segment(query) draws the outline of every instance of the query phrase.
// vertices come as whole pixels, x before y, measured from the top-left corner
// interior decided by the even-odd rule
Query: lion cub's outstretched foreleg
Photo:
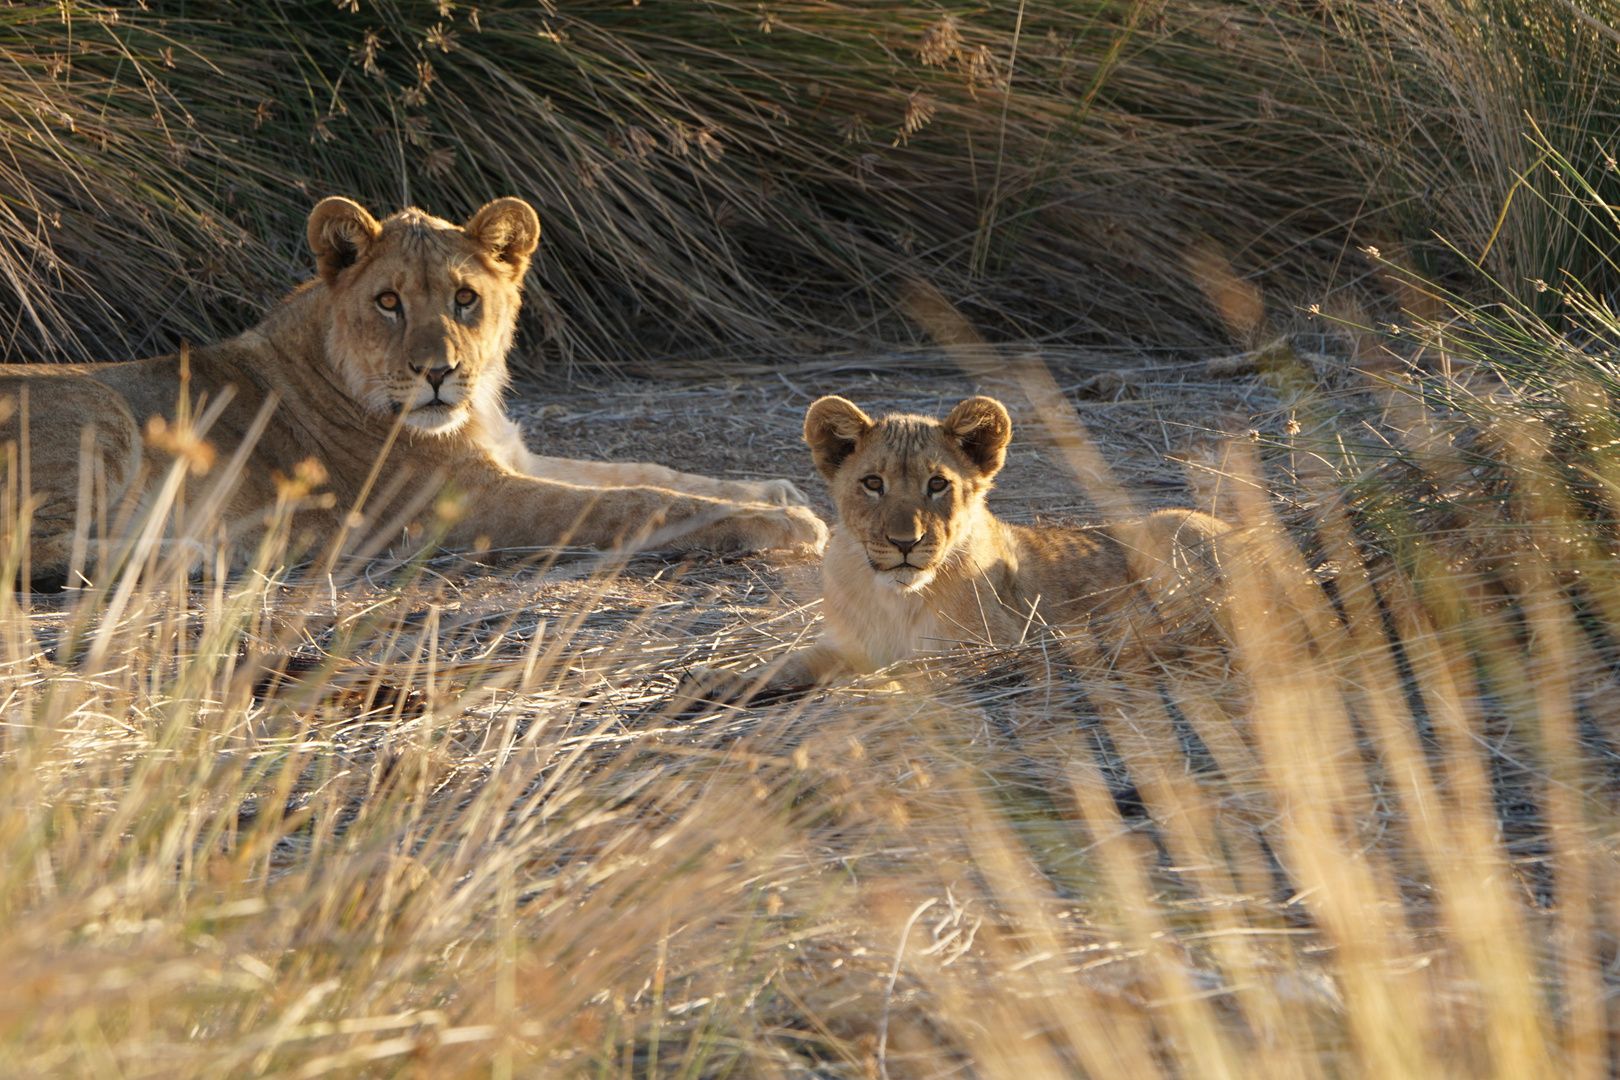
[[[984,504],[1011,437],[1010,418],[1001,403],[983,396],[965,400],[944,420],[895,414],[875,422],[844,398],[826,397],[811,405],[804,435],[835,499],[840,517],[823,559],[823,636],[813,645],[743,674],[695,671],[679,693],[685,697],[732,698],[758,690],[814,685],[874,670],[963,642],[1008,647],[1048,630],[1058,632],[1077,654],[1156,659],[1220,640],[1217,618],[1227,590],[1221,563],[1227,524],[1196,511],[1172,510],[1104,529],[1031,528],[1003,523]]]
[[[779,506],[807,506],[808,500],[796,485],[784,479],[761,481],[721,480],[650,463],[608,462],[545,456],[528,450],[516,423],[505,417],[505,423],[492,434],[498,460],[513,471],[541,479],[608,488],[653,487],[704,498],[737,503],[761,503]]]

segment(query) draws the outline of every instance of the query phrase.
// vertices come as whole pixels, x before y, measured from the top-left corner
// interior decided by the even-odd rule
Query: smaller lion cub
[[[1215,618],[1225,594],[1217,539],[1231,527],[1207,514],[1184,510],[1160,511],[1135,524],[1093,529],[1015,526],[995,518],[984,501],[1003,465],[1012,429],[1008,412],[998,400],[980,395],[963,401],[943,420],[895,413],[875,422],[842,396],[825,396],[810,406],[803,431],[818,469],[828,481],[839,515],[823,559],[824,629],[818,642],[747,673],[694,672],[703,697],[725,700],[756,689],[781,690],[822,684],[967,642],[1010,647],[1051,626],[1088,655],[1158,656],[1218,639]]]

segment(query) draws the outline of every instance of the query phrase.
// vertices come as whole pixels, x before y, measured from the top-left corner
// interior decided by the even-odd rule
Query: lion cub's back
[[[1213,618],[1225,601],[1227,586],[1221,570],[1221,537],[1232,529],[1226,522],[1196,511],[1165,509],[1140,520],[1103,528],[1017,527],[1013,529],[1020,551],[1020,575],[1023,594],[1055,614],[1054,622],[1077,621],[1099,617],[1132,620],[1136,632],[1170,633],[1190,639],[1203,639],[1214,626]]]
[[[1039,599],[1042,608],[1050,610],[1061,604],[1066,609],[1079,605],[1082,610],[1066,614],[1081,615],[1084,608],[1096,605],[1128,583],[1130,570],[1126,549],[1109,530],[1101,528],[1080,528],[1060,526],[1013,526],[1008,527],[1015,542],[1018,559],[1019,590],[1030,603]]]

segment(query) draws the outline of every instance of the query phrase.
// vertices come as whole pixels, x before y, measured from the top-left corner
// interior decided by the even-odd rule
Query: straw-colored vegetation
[[[1542,3],[1040,4],[969,10],[809,4],[167,4],[0,7],[0,313],[8,356],[121,356],[236,328],[303,265],[297,222],[329,191],[454,213],[509,192],[540,204],[550,245],[529,346],[595,359],[711,342],[856,341],[927,331],[964,375],[869,376],[846,359],[726,370],[752,411],[658,387],[647,406],[518,403],[533,436],[634,444],[672,431],[715,466],[810,474],[792,440],[800,408],[819,392],[923,412],[979,388],[1007,400],[1021,432],[997,511],[1012,516],[1194,503],[1244,527],[1223,663],[1146,675],[1077,664],[1047,643],[957,652],[894,684],[885,676],[793,701],[675,716],[669,698],[689,665],[772,655],[815,634],[811,565],[515,553],[496,565],[431,554],[290,571],[287,531],[274,528],[253,570],[192,578],[155,543],[161,521],[208,536],[205,508],[158,504],[121,530],[130,545],[82,591],[0,598],[0,1075],[20,1077],[341,1077],[1268,1078],[1605,1078],[1615,1049],[1618,445],[1610,145],[1615,41],[1607,6]],[[1061,361],[1079,344],[1210,345],[1244,356],[1196,366],[1141,360],[1103,377]],[[9,450],[0,499],[0,580],[16,577],[28,505]],[[636,424],[645,407],[686,426]]]
[[[1230,400],[1271,418],[1259,437],[1188,458],[1213,509],[1246,526],[1226,669],[1166,669],[1157,679],[1080,667],[1043,643],[956,655],[895,687],[882,678],[794,702],[674,717],[669,696],[689,664],[773,653],[813,632],[803,566],[698,561],[372,562],[300,578],[277,572],[279,547],[243,577],[187,581],[144,545],[84,594],[0,600],[5,700],[0,948],[11,984],[0,1000],[0,1071],[12,1076],[489,1076],[1554,1077],[1607,1075],[1613,882],[1613,608],[1620,594],[1611,531],[1591,523],[1613,489],[1581,478],[1615,468],[1601,384],[1569,381],[1560,402],[1505,397],[1490,379],[1430,377],[1447,403],[1349,367],[1349,338],[1319,365]],[[1032,497],[1087,447],[1032,423],[1016,471]],[[1118,506],[1121,491],[1082,483],[1081,501]],[[1459,405],[1490,411],[1492,436],[1464,423]]]

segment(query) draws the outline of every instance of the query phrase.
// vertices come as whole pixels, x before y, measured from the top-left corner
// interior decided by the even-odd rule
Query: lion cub
[[[232,565],[249,565],[285,496],[279,475],[325,475],[326,493],[299,511],[297,530],[317,545],[344,540],[358,521],[385,542],[409,526],[443,525],[438,540],[445,548],[512,549],[570,544],[607,549],[821,547],[827,530],[786,481],[715,480],[652,464],[581,461],[532,454],[502,404],[524,280],[542,228],[534,208],[518,198],[495,199],[459,225],[410,207],[379,222],[359,204],[334,195],[315,205],[306,229],[319,273],[269,312],[258,325],[225,341],[154,359],[83,365],[0,365],[0,443],[28,441],[20,460],[31,463],[23,488],[35,497],[29,556],[33,578],[73,579],[93,557],[86,539],[125,519],[119,505],[150,506],[171,481],[169,460],[147,450],[141,432],[178,431],[181,408],[207,401],[208,439],[239,467],[205,476],[212,452],[192,438],[187,505],[216,505]],[[466,498],[453,520],[435,518],[433,496],[449,483]],[[90,510],[98,503],[112,509],[91,529]],[[92,476],[103,497],[89,497]]]
[[[981,396],[962,401],[944,420],[895,413],[875,422],[847,399],[827,395],[809,408],[803,430],[818,469],[828,480],[840,516],[823,558],[824,630],[818,641],[767,666],[739,675],[712,672],[695,676],[709,698],[736,695],[759,683],[772,690],[824,683],[858,672],[868,672],[961,642],[1011,646],[1048,626],[1059,629],[1071,647],[1156,656],[1196,641],[1211,641],[1224,590],[1216,538],[1231,528],[1223,522],[1192,510],[1159,511],[1138,524],[1102,529],[1019,526],[995,519],[985,502],[1012,436],[1009,414],[999,401]]]

